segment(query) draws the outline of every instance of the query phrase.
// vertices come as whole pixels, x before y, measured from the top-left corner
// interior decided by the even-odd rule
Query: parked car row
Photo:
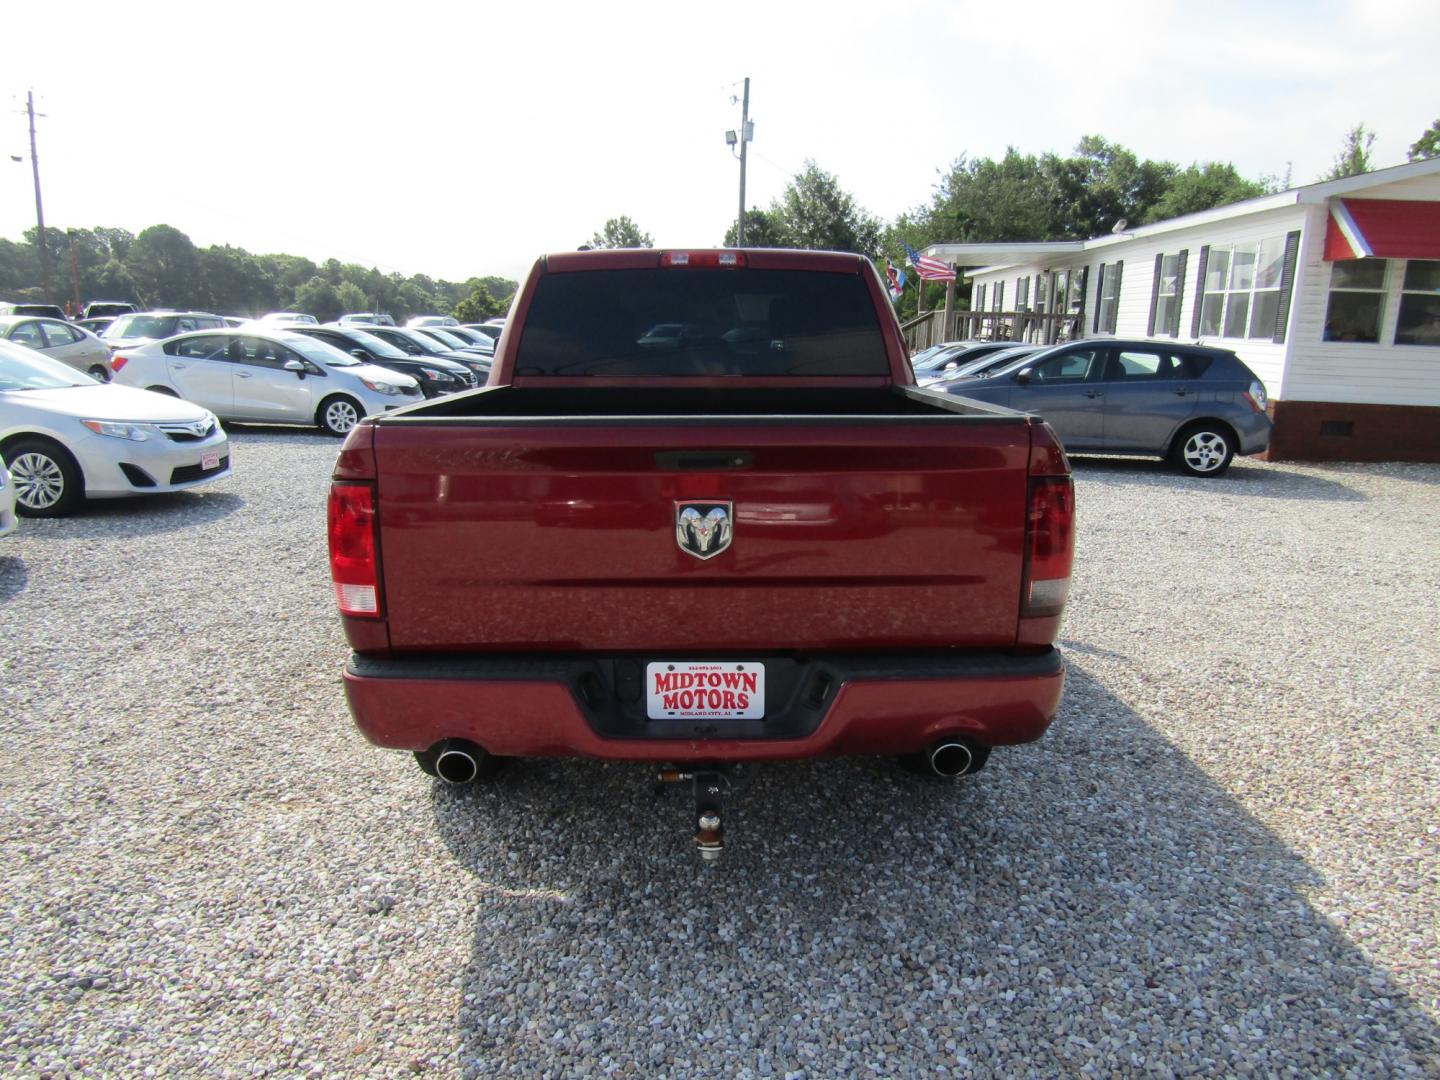
[[[332,345],[285,327],[258,329],[205,330],[188,333],[117,352],[112,359],[117,383],[185,399],[210,409],[225,420],[315,424],[332,435],[343,436],[364,416],[385,412],[422,398],[419,382],[408,375],[364,362]]]
[[[1271,431],[1264,385],[1233,351],[1175,341],[1085,339],[1044,349],[1026,346],[993,352],[957,366],[948,377],[929,386],[931,390],[1038,414],[1050,423],[1070,452],[1151,455],[1169,459],[1186,474],[1208,477],[1224,474],[1236,454],[1256,454],[1268,448]]]

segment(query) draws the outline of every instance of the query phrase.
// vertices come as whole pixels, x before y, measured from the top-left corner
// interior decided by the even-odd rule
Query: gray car
[[[1018,360],[983,377],[958,380],[934,388],[947,393],[1037,414],[1050,423],[1071,453],[1140,454],[1170,458],[1183,472],[1197,476],[1218,476],[1228,468],[1235,454],[1256,454],[1268,448],[1271,432],[1264,385],[1231,350],[1165,341],[1095,339],[1063,344]]]

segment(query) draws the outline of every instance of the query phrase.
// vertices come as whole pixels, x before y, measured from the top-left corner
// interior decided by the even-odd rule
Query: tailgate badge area
[[[710,501],[676,501],[676,541],[682,551],[700,560],[708,560],[730,547],[733,531],[732,520],[733,503]]]

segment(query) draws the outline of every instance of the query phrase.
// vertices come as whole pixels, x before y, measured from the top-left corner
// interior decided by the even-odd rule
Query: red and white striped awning
[[[1404,259],[1440,259],[1440,202],[1332,198],[1323,258],[1328,261],[1369,257]]]

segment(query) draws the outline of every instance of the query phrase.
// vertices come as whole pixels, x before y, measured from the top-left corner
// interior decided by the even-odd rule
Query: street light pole
[[[32,90],[27,93],[27,112],[29,120],[30,149],[34,182],[38,237],[41,265],[43,293],[42,300],[48,302],[50,298],[50,276],[49,257],[43,213],[36,144],[35,114]]]
[[[740,130],[740,175],[739,198],[739,215],[737,221],[737,247],[744,247],[745,190],[746,178],[746,145],[749,140],[748,108],[750,83],[749,77],[745,77],[744,82],[742,113],[742,122]]]

